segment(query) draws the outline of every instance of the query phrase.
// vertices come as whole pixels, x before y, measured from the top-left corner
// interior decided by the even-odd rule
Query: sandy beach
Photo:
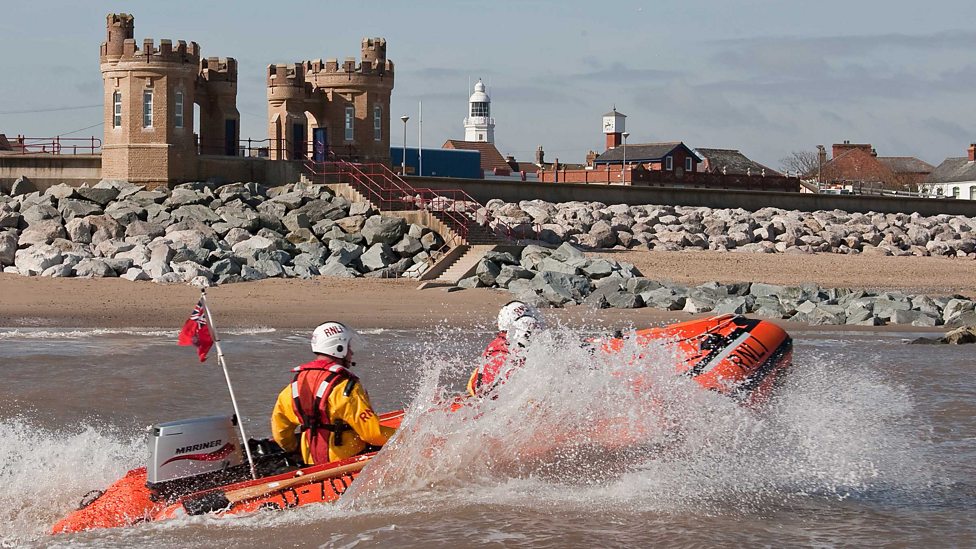
[[[416,280],[341,279],[324,277],[312,280],[274,279],[216,287],[208,290],[211,307],[219,326],[248,327],[305,328],[333,318],[361,327],[416,328],[444,323],[462,327],[488,327],[500,306],[512,298],[506,291],[479,289],[448,292],[445,288],[418,289]],[[971,261],[912,257],[868,257],[833,255],[770,255],[700,252],[611,252],[599,254],[634,263],[647,277],[690,284],[712,281],[753,281],[780,284],[816,283],[822,286],[905,290],[919,293],[976,295],[976,266]],[[175,327],[181,325],[196,302],[199,290],[187,285],[168,285],[112,279],[57,279],[0,274],[0,327]],[[643,326],[691,318],[685,313],[650,309],[593,311],[579,305],[549,312],[555,318],[574,325]],[[805,327],[784,322],[794,330]],[[849,326],[833,327],[851,331]]]

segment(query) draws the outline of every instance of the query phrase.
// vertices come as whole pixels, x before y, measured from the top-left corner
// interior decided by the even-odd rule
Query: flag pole
[[[220,343],[220,338],[207,302],[205,289],[201,289],[201,300],[203,303],[207,318],[207,324],[212,333],[218,360],[222,368],[230,395],[246,455],[250,468],[251,475],[253,479],[257,479],[256,470],[250,448],[247,442],[248,439],[245,433],[243,423],[243,419],[240,413]]]

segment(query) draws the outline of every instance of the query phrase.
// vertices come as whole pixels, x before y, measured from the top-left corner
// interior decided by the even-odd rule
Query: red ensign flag
[[[201,362],[205,361],[209,351],[213,344],[213,340],[208,325],[203,300],[201,299],[196,306],[180,332],[178,340],[179,345],[184,346],[192,345],[196,347]]]

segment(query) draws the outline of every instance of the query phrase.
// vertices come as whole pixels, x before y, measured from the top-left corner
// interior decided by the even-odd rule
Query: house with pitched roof
[[[695,147],[695,151],[703,160],[701,171],[705,173],[714,173],[726,175],[757,175],[780,176],[784,175],[777,171],[750,159],[738,150]]]
[[[845,142],[832,145],[832,158],[827,162],[824,152],[822,158],[821,183],[828,185],[854,185],[893,190],[915,190],[932,172],[933,166],[915,157],[880,157],[871,144]]]
[[[703,159],[690,148],[682,142],[661,142],[662,143],[627,144],[610,148],[595,158],[592,165],[596,168],[614,165],[640,166],[650,171],[667,171],[679,174],[696,172]]]
[[[920,187],[920,192],[926,196],[941,198],[950,198],[976,200],[976,143],[969,145],[968,156],[947,158],[937,167]]]

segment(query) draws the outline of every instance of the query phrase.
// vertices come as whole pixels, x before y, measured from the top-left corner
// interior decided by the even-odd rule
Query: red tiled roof
[[[492,143],[482,142],[469,142],[461,140],[447,140],[442,147],[446,149],[457,149],[478,151],[481,156],[481,167],[486,174],[490,173],[496,168],[500,168],[504,170],[511,170],[510,166]]]

